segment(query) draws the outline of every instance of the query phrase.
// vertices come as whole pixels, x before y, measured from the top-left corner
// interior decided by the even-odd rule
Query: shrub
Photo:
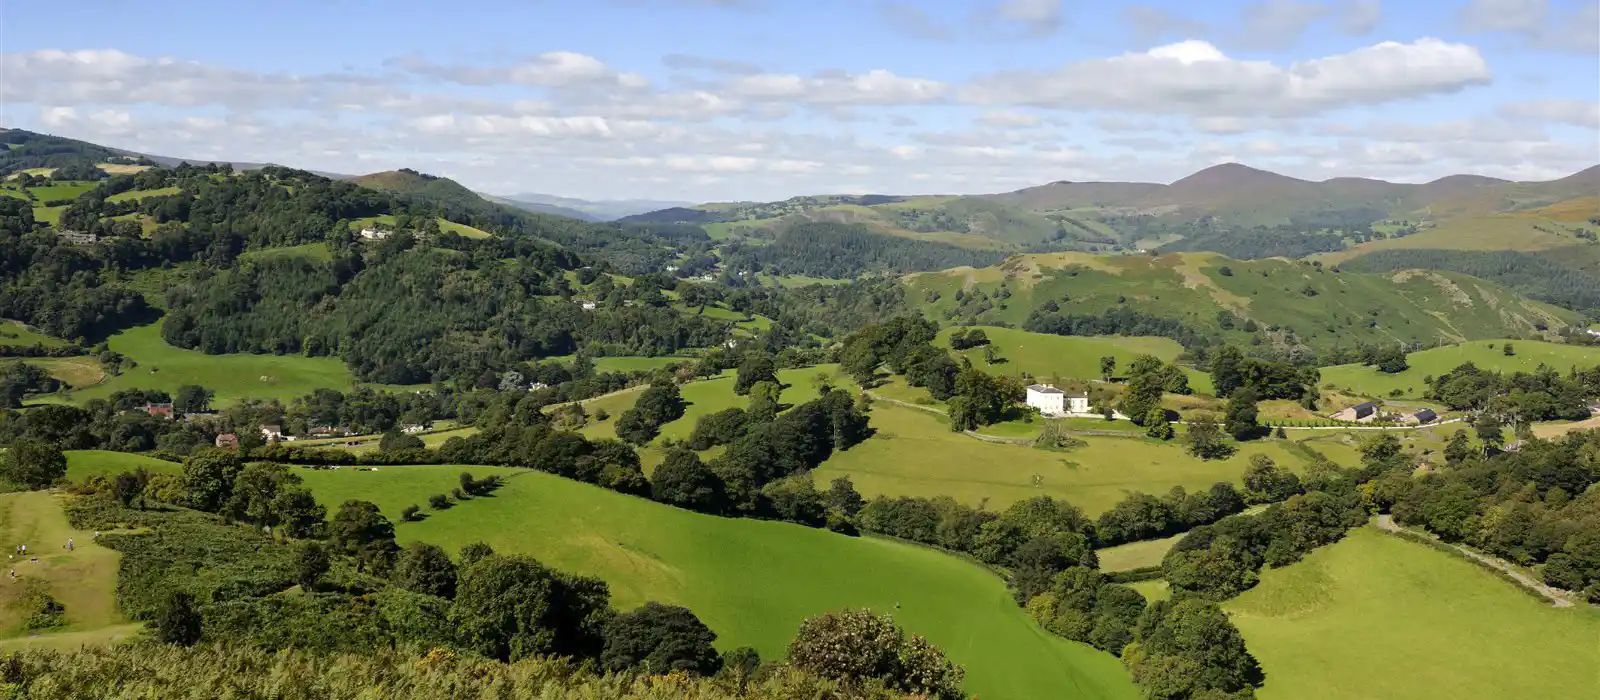
[[[449,508],[453,505],[447,495],[443,494],[436,494],[429,497],[428,500],[430,507],[436,510],[444,510]]]
[[[794,667],[825,677],[860,684],[877,681],[895,689],[942,699],[963,698],[960,687],[964,676],[963,668],[948,661],[943,652],[919,636],[907,636],[889,616],[876,616],[867,610],[844,610],[810,618],[804,621],[788,649],[788,659]]]

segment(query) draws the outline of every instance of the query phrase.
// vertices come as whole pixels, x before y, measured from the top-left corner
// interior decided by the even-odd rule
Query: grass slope
[[[1008,375],[1027,373],[1041,380],[1049,380],[1057,376],[1068,379],[1100,379],[1099,358],[1106,356],[1115,356],[1120,370],[1125,370],[1136,356],[1148,354],[1169,362],[1177,358],[1183,349],[1177,342],[1166,338],[1146,336],[1114,336],[1092,337],[1060,336],[989,326],[976,326],[984,331],[1003,361],[995,364],[987,363],[982,347],[962,352],[975,366],[987,372]],[[1190,370],[1191,387],[1206,394],[1213,391],[1208,373]],[[948,348],[948,338],[955,328],[946,328],[940,332],[937,343]]]
[[[537,472],[523,472],[493,495],[397,528],[400,541],[431,541],[452,550],[481,539],[499,551],[528,553],[557,568],[602,577],[610,584],[615,604],[625,609],[652,600],[688,605],[719,635],[718,647],[755,646],[765,658],[779,658],[803,618],[849,605],[892,614],[908,630],[926,636],[967,669],[966,689],[989,700],[1013,698],[1135,698],[1139,696],[1115,658],[1041,631],[1011,600],[1001,579],[983,568],[938,551],[880,539],[848,537],[790,524],[714,517],[681,510]],[[462,467],[402,467],[373,472],[301,472],[322,501],[332,504],[347,498],[376,498],[387,513],[403,505],[394,497],[408,477],[428,484],[411,492],[437,491],[454,482]]]
[[[63,347],[71,344],[66,341],[41,333],[19,322],[6,320],[0,320],[0,345],[16,345],[29,346],[37,344],[49,347]]]
[[[1383,697],[1423,700],[1466,698],[1580,698],[1594,695],[1600,663],[1600,616],[1592,610],[1553,609],[1467,562],[1417,544],[1364,528],[1292,566],[1265,572],[1260,585],[1225,605],[1266,672],[1266,686],[1257,694],[1264,700],[1313,697],[1331,700]]]
[[[198,384],[214,390],[217,405],[224,405],[245,397],[288,400],[319,388],[349,389],[355,383],[346,366],[337,358],[239,354],[211,355],[170,346],[162,339],[159,323],[133,328],[111,336],[108,340],[109,347],[134,360],[139,365],[90,388],[75,392],[73,398],[77,401],[106,397],[117,390],[129,388],[161,389],[173,393],[183,384]]]
[[[80,482],[87,478],[96,476],[111,478],[119,474],[143,468],[152,473],[177,474],[182,472],[182,464],[137,454],[100,450],[74,450],[66,452],[68,463],[67,479],[74,482]]]
[[[834,456],[812,473],[822,486],[834,477],[848,475],[864,495],[950,496],[971,506],[986,503],[992,509],[1001,509],[1014,502],[1043,494],[1066,499],[1092,516],[1106,510],[1134,490],[1161,495],[1177,484],[1195,492],[1219,481],[1239,482],[1252,454],[1266,454],[1280,465],[1297,471],[1304,463],[1278,440],[1244,444],[1235,456],[1225,460],[1203,461],[1192,457],[1177,443],[1160,443],[1146,438],[1085,436],[1086,446],[1063,451],[1048,451],[1020,445],[988,443],[949,430],[944,418],[929,412],[879,402],[872,408],[870,422],[877,436]]]
[[[1420,397],[1426,390],[1425,377],[1437,377],[1464,363],[1471,362],[1481,368],[1505,372],[1534,370],[1543,363],[1563,373],[1574,367],[1590,367],[1600,364],[1600,348],[1521,340],[1491,340],[1471,342],[1421,351],[1407,355],[1409,368],[1402,372],[1387,375],[1373,367],[1356,364],[1342,365],[1321,369],[1322,382],[1368,396],[1386,397],[1394,390],[1401,390],[1401,396]],[[1503,347],[1508,342],[1512,343],[1515,356],[1504,356]]]
[[[2,575],[9,579],[9,571],[14,570],[19,580],[0,583],[0,640],[0,650],[16,646],[57,646],[107,642],[127,635],[130,630],[115,604],[114,595],[119,558],[118,552],[94,544],[93,533],[71,528],[55,494],[35,491],[0,495],[0,548],[9,553],[25,543],[29,549],[29,561],[17,557]],[[27,633],[20,627],[25,614],[16,603],[29,583],[43,586],[66,607],[67,626],[50,630],[48,634]],[[75,549],[69,553],[63,548],[69,538],[74,540]],[[62,633],[70,634],[63,640],[55,636]]]
[[[1388,275],[1338,272],[1299,262],[1275,259],[1239,261],[1208,253],[1182,253],[1158,256],[1095,256],[1078,253],[1013,256],[995,267],[963,268],[906,276],[907,301],[934,318],[1023,327],[1033,310],[1054,300],[1063,313],[1095,315],[1122,308],[1183,322],[1187,326],[1241,346],[1261,334],[1222,329],[1218,313],[1226,310],[1266,328],[1277,326],[1293,330],[1298,338],[1316,348],[1330,348],[1358,343],[1435,342],[1535,334],[1535,323],[1557,329],[1581,320],[1573,312],[1527,300],[1498,285],[1457,273],[1405,272]],[[972,301],[980,293],[990,298],[979,312]]]

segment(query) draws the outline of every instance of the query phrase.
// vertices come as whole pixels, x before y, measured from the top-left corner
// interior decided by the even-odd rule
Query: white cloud
[[[511,65],[499,66],[449,66],[436,64],[415,55],[389,61],[391,67],[429,78],[467,85],[496,85],[500,84],[548,87],[614,87],[637,89],[648,87],[648,81],[640,75],[617,71],[595,57],[571,51],[551,51],[532,56]]]
[[[1196,36],[1204,34],[1208,29],[1205,23],[1178,15],[1163,8],[1140,4],[1125,6],[1120,12],[1120,19],[1130,26],[1136,36],[1143,42],[1147,42],[1169,36]]]
[[[830,73],[807,78],[791,74],[765,74],[740,77],[730,82],[727,87],[733,95],[749,100],[785,100],[814,105],[891,105],[924,103],[938,100],[946,94],[948,86],[936,80],[903,77],[881,68],[859,74]]]
[[[1410,43],[1384,42],[1347,53],[1280,66],[1271,62],[1231,59],[1206,42],[1189,41],[1111,58],[1079,61],[1050,72],[1015,71],[979,78],[961,92],[962,99],[975,104],[1015,104],[1061,108],[1097,108],[1219,116],[1311,114],[1347,106],[1376,104],[1433,94],[1448,93],[1491,81],[1488,65],[1475,47],[1427,38]]]
[[[1551,99],[1510,102],[1500,106],[1499,112],[1509,118],[1530,120],[1565,124],[1596,129],[1600,129],[1600,102],[1574,99]]]

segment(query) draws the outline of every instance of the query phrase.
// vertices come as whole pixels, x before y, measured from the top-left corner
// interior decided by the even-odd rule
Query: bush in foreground
[[[803,622],[788,651],[789,661],[795,668],[862,687],[881,683],[895,690],[942,699],[960,698],[964,670],[947,659],[942,651],[918,635],[907,636],[889,616],[876,616],[867,610],[844,610],[810,618]]]
[[[533,658],[510,664],[434,650],[425,654],[381,649],[369,655],[334,655],[294,650],[275,652],[233,646],[178,647],[145,643],[59,652],[33,649],[0,656],[0,665],[6,669],[7,697],[67,700],[143,700],[147,698],[317,698],[325,700],[430,700],[449,697],[584,698],[592,700],[789,700],[796,697],[835,700],[911,700],[911,696],[875,688],[861,688],[790,669],[779,669],[758,679],[695,678],[681,672],[664,675],[597,674],[563,660]]]

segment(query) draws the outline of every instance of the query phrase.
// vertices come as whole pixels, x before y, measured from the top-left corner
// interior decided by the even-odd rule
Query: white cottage
[[[1088,396],[1084,393],[1069,393],[1048,384],[1034,384],[1026,388],[1026,405],[1037,409],[1044,415],[1053,416],[1071,414],[1085,414],[1090,412]]]

